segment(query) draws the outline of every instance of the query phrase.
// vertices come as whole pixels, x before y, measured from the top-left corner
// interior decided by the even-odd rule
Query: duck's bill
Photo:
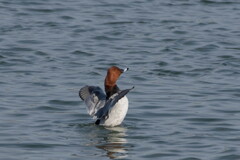
[[[129,70],[129,68],[123,68],[125,69],[121,69],[123,73]]]

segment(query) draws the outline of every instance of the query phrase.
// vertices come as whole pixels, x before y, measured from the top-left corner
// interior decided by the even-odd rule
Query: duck
[[[117,84],[117,80],[118,80],[122,73],[124,73],[130,69],[128,68],[122,69],[116,66],[110,66],[112,67],[108,68],[104,83],[105,94],[104,92],[99,86],[95,86],[93,85],[89,86],[87,85],[81,88],[79,92],[79,97],[83,100],[86,105],[87,111],[89,115],[93,117],[96,121],[95,120],[95,125],[100,125],[108,127],[112,127],[120,125],[123,121],[127,113],[128,109],[129,103],[128,99],[126,95],[127,94],[135,87],[133,86],[132,88],[128,89],[120,90]]]

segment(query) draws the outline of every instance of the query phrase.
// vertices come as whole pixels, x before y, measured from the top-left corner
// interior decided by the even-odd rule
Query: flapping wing
[[[134,88],[133,86],[132,88],[123,90],[111,96],[104,106],[104,107],[99,110],[95,115],[98,119],[107,118],[108,113],[120,99],[124,97],[128,92]]]
[[[106,100],[106,96],[101,88],[97,86],[86,86],[82,88],[81,88],[79,92],[79,94],[80,98],[84,101],[87,107],[87,112],[88,110],[89,115],[93,116],[97,113],[100,108],[104,107]]]

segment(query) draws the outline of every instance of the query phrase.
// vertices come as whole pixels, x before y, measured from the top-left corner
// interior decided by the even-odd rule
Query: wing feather
[[[96,86],[86,86],[82,88],[81,88],[79,92],[79,96],[85,103],[87,107],[87,112],[88,110],[89,115],[94,116],[99,109],[103,107],[104,107],[106,100],[106,96],[102,89],[100,87]]]

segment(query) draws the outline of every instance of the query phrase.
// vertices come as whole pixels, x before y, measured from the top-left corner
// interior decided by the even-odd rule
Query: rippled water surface
[[[29,159],[34,160],[49,159],[47,160],[120,159],[204,160],[240,160],[240,26],[240,2],[236,0],[124,0],[117,1],[103,0],[96,1],[90,0],[46,0],[42,1],[22,0],[0,0],[0,110],[0,159],[9,160]],[[120,89],[136,87],[128,96],[130,102],[128,114],[122,126],[112,128],[96,127],[93,120],[87,115],[85,106],[78,96],[78,90],[86,84],[103,86],[103,81],[106,74],[106,69],[113,65],[131,68],[126,74],[122,75],[118,82]]]

